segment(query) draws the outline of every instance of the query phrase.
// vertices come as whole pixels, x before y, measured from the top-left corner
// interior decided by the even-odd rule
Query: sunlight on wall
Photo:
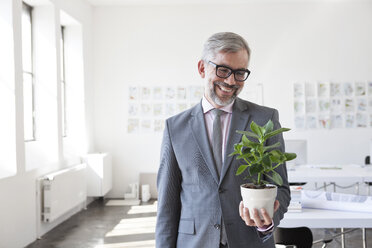
[[[67,165],[70,165],[78,163],[81,155],[87,153],[87,147],[85,133],[85,104],[84,81],[83,45],[83,34],[81,24],[76,20],[63,11],[60,11],[60,21],[64,28],[65,69],[65,81],[66,86],[65,97],[66,129],[66,137],[63,138],[63,152],[64,159]]]
[[[29,142],[25,143],[26,167],[27,171],[37,168],[58,164],[59,157],[58,142],[58,126],[57,103],[57,77],[56,79],[57,67],[56,46],[57,44],[55,34],[55,18],[54,7],[49,4],[44,6],[38,6],[33,9],[32,17],[33,23],[33,43],[35,86],[35,98],[34,102],[35,106],[35,135],[36,141]]]
[[[15,135],[15,93],[14,70],[13,40],[12,21],[12,14],[11,1],[0,1],[0,32],[3,36],[0,40],[0,86],[0,152],[0,178],[16,174],[16,158]]]

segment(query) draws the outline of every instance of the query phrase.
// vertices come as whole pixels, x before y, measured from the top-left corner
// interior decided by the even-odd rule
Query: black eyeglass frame
[[[235,81],[242,82],[244,82],[249,76],[251,72],[250,70],[246,69],[237,69],[235,70],[227,66],[222,65],[218,65],[211,61],[208,61],[208,63],[214,65],[215,67],[216,76],[220,77],[221,78],[225,79],[231,76],[231,74],[234,74],[234,77]],[[230,70],[230,73],[225,77],[220,76],[217,74],[218,70],[218,68],[224,68]],[[242,71],[247,73],[247,75],[244,80],[240,80],[236,78],[236,72],[242,72]]]

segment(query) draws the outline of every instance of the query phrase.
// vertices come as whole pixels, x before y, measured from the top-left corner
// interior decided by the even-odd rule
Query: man
[[[275,212],[272,220],[264,209],[255,210],[254,216],[249,215],[248,209],[244,208],[241,202],[240,185],[244,183],[243,178],[235,175],[236,170],[240,164],[235,158],[228,156],[233,150],[233,145],[241,140],[241,136],[235,130],[249,130],[251,121],[263,126],[270,118],[274,124],[274,128],[280,127],[277,110],[257,105],[236,97],[242,90],[249,73],[248,67],[250,56],[250,50],[245,40],[239,35],[227,32],[214,34],[205,42],[202,58],[198,63],[198,72],[205,82],[205,92],[201,103],[190,109],[170,118],[166,122],[161,152],[161,159],[158,174],[158,212],[156,230],[156,244],[158,248],[174,247],[197,248],[217,248],[221,247],[238,248],[245,248],[274,247],[272,231],[279,223],[287,209],[290,199],[286,168],[280,165],[276,170],[283,177],[284,185],[278,188],[278,193],[274,208]],[[279,141],[284,144],[282,136],[278,135],[270,139],[267,144],[273,144]],[[219,140],[215,141],[215,133],[220,133]],[[262,213],[264,219],[259,218],[258,210]],[[284,151],[283,145],[280,149]]]

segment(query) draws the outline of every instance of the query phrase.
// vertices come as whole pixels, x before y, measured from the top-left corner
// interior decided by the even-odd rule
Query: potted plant
[[[266,146],[265,143],[268,139],[279,134],[291,130],[288,128],[282,128],[274,130],[273,122],[270,119],[264,126],[260,126],[253,121],[250,126],[251,131],[236,131],[243,135],[241,141],[234,145],[234,152],[230,154],[230,156],[237,155],[236,159],[245,162],[239,166],[236,172],[237,177],[245,172],[244,180],[251,180],[252,183],[247,183],[240,185],[244,206],[248,208],[252,217],[254,208],[258,209],[265,208],[271,217],[273,217],[274,207],[277,191],[277,186],[281,186],[283,183],[282,177],[274,170],[285,162],[296,158],[296,153],[284,153],[277,149],[274,149],[281,146],[281,142]],[[269,182],[264,180],[263,175],[271,179],[274,184],[270,184]]]

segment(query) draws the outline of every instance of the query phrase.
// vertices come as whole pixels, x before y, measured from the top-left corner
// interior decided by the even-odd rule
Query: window
[[[35,140],[35,119],[34,112],[34,86],[33,82],[34,80],[33,69],[32,38],[32,20],[31,15],[32,9],[28,4],[23,3],[22,12],[22,51],[23,73],[23,90],[24,112],[24,141],[30,141]]]
[[[62,136],[65,137],[67,136],[66,114],[66,93],[65,66],[65,42],[64,35],[65,27],[61,26],[60,52],[61,78],[61,95],[62,115]]]

